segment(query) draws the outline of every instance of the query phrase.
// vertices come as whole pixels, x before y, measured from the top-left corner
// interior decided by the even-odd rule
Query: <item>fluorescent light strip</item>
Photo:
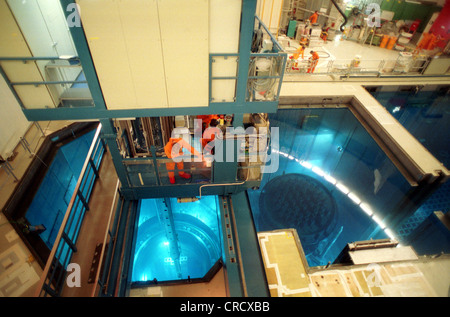
[[[361,201],[358,196],[357,197],[354,193],[350,192],[348,195],[349,198],[358,205],[362,202]]]
[[[386,228],[385,224],[380,220],[382,219],[379,219],[377,215],[373,215],[372,218],[383,230]]]
[[[360,207],[367,215],[372,216],[373,214],[373,212],[371,208],[365,203],[362,203],[359,205]]]
[[[337,183],[337,180],[331,176],[326,174],[327,175],[324,175],[325,180],[326,180],[334,185]]]
[[[337,183],[336,186],[341,192],[347,195],[349,193],[349,189],[347,187],[340,183]]]
[[[313,168],[312,167],[312,163],[311,165],[309,162],[304,161],[300,161],[300,164],[305,167],[309,169]]]
[[[319,175],[320,176],[324,177],[325,175],[324,171],[319,168],[320,167],[314,166],[312,167],[312,171]]]

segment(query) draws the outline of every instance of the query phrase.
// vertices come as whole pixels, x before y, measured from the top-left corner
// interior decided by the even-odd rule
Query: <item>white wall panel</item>
[[[48,56],[77,55],[59,0],[30,0],[24,1],[6,0],[9,6],[33,56]],[[46,61],[36,61],[41,75],[46,81],[67,80],[75,80],[79,74],[81,68],[59,68],[59,77],[49,77],[45,70],[45,66],[52,62]],[[59,96],[65,91],[61,86],[55,85],[50,87],[54,92],[53,96],[54,104],[59,104]],[[29,87],[21,87],[20,89],[23,93],[35,91]],[[23,74],[21,74],[20,80],[29,80]],[[37,92],[37,96],[41,96],[45,98],[42,90],[41,92]],[[34,79],[33,80],[39,81],[42,79]],[[26,96],[27,100],[31,97]]]
[[[169,107],[193,107],[208,106],[209,50],[209,2],[206,0],[158,0],[159,18],[161,30],[161,36],[163,47],[166,81],[169,103]]]
[[[23,57],[28,57],[32,56],[21,30],[17,24],[15,19],[8,5],[5,0],[0,0],[0,43],[8,43],[8,45],[0,45],[0,56]],[[37,87],[31,86],[17,86],[16,90],[20,98],[27,108],[35,108],[54,107],[55,105],[46,86],[41,85]],[[2,66],[6,74],[11,82],[30,81],[42,81],[44,80],[35,62],[28,62],[25,64],[21,62],[2,62]]]
[[[159,20],[156,1],[143,0],[119,1],[119,7],[125,42],[127,49],[129,64],[130,69],[136,94],[136,108],[163,107],[167,106],[167,99],[164,74],[164,64],[163,60],[159,27]]]
[[[242,5],[242,0],[210,0],[209,35],[209,41],[210,53],[238,53],[239,43],[240,22]]]
[[[277,33],[280,21],[281,13],[282,8],[284,0],[259,0],[258,7],[259,16],[263,22],[272,33],[272,34],[276,35]]]
[[[179,107],[193,107],[208,106],[209,82],[209,52],[238,53],[239,35],[242,0],[126,0],[76,0],[81,8],[81,17],[96,69],[108,109]],[[233,98],[235,91],[234,84],[227,84],[223,95]],[[222,70],[236,75],[236,68],[234,64],[230,70]]]
[[[210,0],[210,4],[209,47],[210,53],[238,53],[239,49],[240,23],[242,4],[242,0]],[[236,80],[213,80],[211,87],[211,96],[213,102],[233,102],[236,95]],[[237,75],[237,66],[236,58],[230,57],[226,59],[218,57],[217,56],[212,64],[212,77],[227,76],[232,77]]]
[[[130,68],[127,49],[124,37],[120,14],[118,6],[118,1],[112,0],[100,0],[96,1],[84,0],[79,0],[76,2],[80,5],[81,13],[81,19],[103,93],[108,109],[136,108],[137,100]]]
[[[30,123],[24,115],[17,101],[4,80],[2,76],[0,76],[0,107],[2,114],[0,117],[0,156],[6,158],[11,155],[15,147],[20,142],[20,137],[24,135],[30,125]]]
[[[165,0],[161,1],[151,0],[131,0],[125,1],[102,0],[96,1],[78,0],[81,10],[81,17],[89,45],[108,109],[177,107],[208,106],[208,28],[209,4],[207,0],[189,0],[185,1]]]

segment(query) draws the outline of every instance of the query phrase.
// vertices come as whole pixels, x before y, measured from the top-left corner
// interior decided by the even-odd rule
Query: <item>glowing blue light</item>
[[[372,216],[373,214],[373,212],[369,205],[366,204],[366,203],[362,203],[359,205],[360,207],[367,215]]]
[[[308,162],[304,161],[300,161],[300,164],[305,167],[309,169],[313,168],[312,167],[312,165]]]
[[[325,172],[323,170],[316,166],[314,166],[313,168],[312,166],[312,171],[318,175],[323,177],[325,176]]]
[[[362,202],[361,201],[358,196],[357,196],[353,193],[349,192],[351,193],[348,193],[348,197],[355,203],[358,205]]]
[[[337,183],[336,186],[342,193],[347,194],[349,193],[349,189],[347,187],[340,183]]]
[[[285,153],[280,151],[276,151],[281,155],[295,161],[304,167],[312,170],[313,172],[322,177],[346,195],[356,204],[369,216],[371,217],[373,221],[377,223],[384,232],[392,239],[396,239],[394,234],[386,226],[380,218],[376,215],[375,215],[370,206],[366,203],[361,201],[361,199],[348,188],[333,177],[315,165],[307,161],[301,160]]]

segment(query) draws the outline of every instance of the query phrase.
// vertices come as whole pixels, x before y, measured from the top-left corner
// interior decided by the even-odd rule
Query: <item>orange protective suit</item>
[[[219,116],[217,115],[198,115],[197,118],[198,119],[202,120],[202,133],[208,127],[209,127],[211,120],[215,119],[218,120],[219,118]]]
[[[215,127],[208,127],[204,132],[201,140],[202,148],[204,148],[205,152],[210,154],[214,154],[213,150],[214,144],[213,140],[214,141],[217,134],[221,134],[222,132],[219,128]]]
[[[293,59],[298,59],[300,56],[301,54],[303,60],[304,58],[304,48],[301,44],[297,49],[295,53],[293,55]]]
[[[319,57],[318,53],[314,51],[312,51],[311,54],[312,54],[310,67],[309,68],[307,72],[308,73],[313,73],[318,63]]]
[[[318,17],[318,13],[316,12],[312,14],[309,18],[309,19],[311,23],[312,24],[313,24],[317,23]]]
[[[193,154],[197,156],[201,157],[201,154],[196,151],[191,145],[181,138],[170,138],[168,142],[164,148],[166,154],[168,158],[174,158],[179,156],[183,154],[182,148],[185,148]],[[184,169],[184,164],[182,161],[177,163],[174,162],[166,163],[166,168],[168,171],[169,180],[171,184],[175,184],[175,176],[174,172],[175,168],[175,163],[179,171],[179,176],[183,177],[183,178],[187,179],[191,178],[191,174],[180,171]],[[173,149],[176,144],[179,148],[177,152],[177,148]]]

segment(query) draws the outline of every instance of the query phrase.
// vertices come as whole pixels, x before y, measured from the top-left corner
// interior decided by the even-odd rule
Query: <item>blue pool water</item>
[[[271,149],[280,154],[279,170],[275,173],[264,174],[259,190],[249,190],[249,197],[257,231],[266,231],[287,228],[293,228],[297,230],[305,255],[310,266],[325,265],[329,262],[333,263],[348,242],[395,237],[395,233],[390,228],[391,221],[398,212],[397,207],[403,200],[407,199],[410,186],[384,153],[348,109],[341,109],[314,109],[280,110],[275,114],[269,114],[271,127],[279,127],[279,146]]]
[[[221,245],[218,209],[216,196],[205,196],[196,202],[178,203],[176,198],[169,199],[170,210],[172,211],[174,229],[171,225],[168,231],[164,229],[169,227],[164,199],[142,199],[140,208],[133,266],[132,282],[160,281],[168,281],[203,278],[206,274],[221,257]],[[179,250],[179,261],[175,260],[177,256],[175,250]]]
[[[418,87],[417,91],[415,87],[386,87],[388,88],[379,87],[375,90],[371,89],[371,94],[433,155],[448,168],[450,168],[450,143],[447,138],[450,134],[450,98],[448,86],[438,87],[429,86],[431,87]],[[404,220],[404,221],[397,231],[399,238],[407,240],[409,235],[428,217],[435,211],[449,212],[450,208],[450,182],[446,182],[431,195],[417,210],[413,215]]]
[[[60,147],[47,170],[46,174],[25,215],[28,221],[32,225],[43,224],[47,229],[39,235],[44,242],[51,249],[58,233],[58,231],[71,198],[84,163],[95,134],[95,129]]]

